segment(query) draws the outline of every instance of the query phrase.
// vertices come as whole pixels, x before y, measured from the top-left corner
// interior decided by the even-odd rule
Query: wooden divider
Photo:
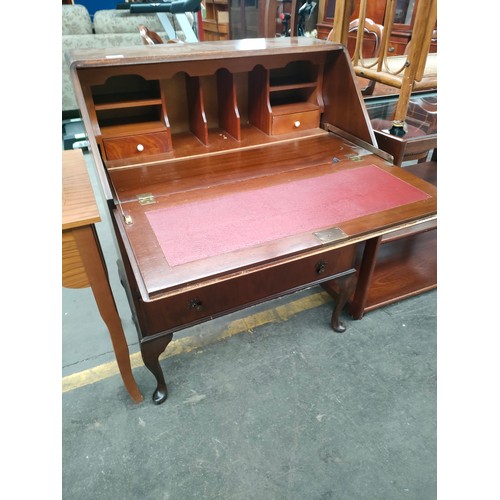
[[[219,126],[223,129],[235,139],[239,142],[241,139],[241,131],[240,116],[239,112],[233,75],[227,69],[223,68],[217,71],[217,92],[218,104]]]

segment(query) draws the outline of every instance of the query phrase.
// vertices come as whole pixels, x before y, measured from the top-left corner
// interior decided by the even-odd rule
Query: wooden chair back
[[[164,43],[162,38],[155,32],[151,30],[150,30],[145,26],[144,25],[140,25],[139,27],[139,31],[142,38],[144,44],[147,45],[151,45],[162,44]]]

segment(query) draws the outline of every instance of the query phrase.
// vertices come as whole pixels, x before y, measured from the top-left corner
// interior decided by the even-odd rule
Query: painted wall
[[[80,4],[85,6],[89,12],[92,19],[94,14],[94,13],[99,10],[112,9],[116,8],[117,3],[120,3],[120,0],[75,0],[74,3],[76,4]]]

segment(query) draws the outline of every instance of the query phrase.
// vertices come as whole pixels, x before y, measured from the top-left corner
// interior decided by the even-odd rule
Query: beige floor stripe
[[[172,341],[160,358],[160,360],[183,353],[191,351],[243,332],[252,332],[256,328],[266,324],[286,321],[295,315],[303,311],[315,308],[332,300],[326,292],[320,292],[277,307],[254,314],[247,317],[230,322],[225,329],[217,334],[204,336],[191,336]],[[118,367],[116,361],[112,361],[62,378],[62,389],[63,393],[94,383],[119,374]],[[141,354],[137,352],[130,356],[132,369],[143,366]]]

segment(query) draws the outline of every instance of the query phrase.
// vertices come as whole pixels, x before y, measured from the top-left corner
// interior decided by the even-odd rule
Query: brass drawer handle
[[[316,265],[315,269],[317,274],[323,274],[326,270],[327,264],[324,260],[320,260]]]
[[[203,308],[203,304],[201,300],[197,298],[194,298],[189,300],[189,308],[197,311],[201,311]]]

